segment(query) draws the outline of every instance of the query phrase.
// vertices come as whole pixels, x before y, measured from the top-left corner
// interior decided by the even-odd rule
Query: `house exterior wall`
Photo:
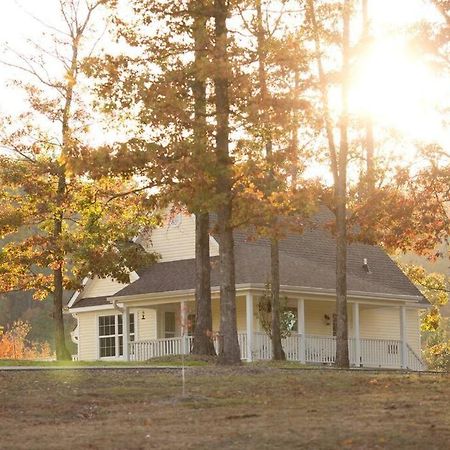
[[[80,298],[88,298],[104,296],[113,295],[125,287],[127,285],[117,282],[110,278],[101,278],[95,277],[92,279],[88,280],[81,294],[80,293]]]
[[[398,307],[376,307],[364,305],[360,305],[360,328],[361,338],[387,339],[400,340],[400,315]],[[180,335],[181,321],[181,313],[180,302],[171,304],[155,306],[155,308],[130,308],[130,312],[136,314],[136,340],[144,340],[160,338],[164,338],[164,311],[175,311],[176,329],[176,335]],[[98,360],[98,316],[116,314],[116,309],[78,313],[79,335],[79,360]],[[334,302],[305,300],[305,321],[306,335],[332,336],[332,316],[334,309]],[[406,320],[407,342],[416,353],[420,355],[420,343],[419,310],[407,309]],[[246,332],[246,297],[238,296],[236,301],[237,319],[237,328],[239,333]],[[213,331],[218,332],[220,328],[220,303],[218,299],[213,299],[212,304]],[[258,299],[254,296],[254,331],[262,331],[258,318]],[[353,336],[351,303],[349,309],[349,337]],[[194,302],[187,302],[188,313],[194,313],[195,309]],[[296,303],[291,301],[288,305],[292,306]],[[330,319],[325,318],[326,314]]]
[[[237,327],[238,333],[242,333],[246,331],[246,296],[236,296],[236,305]],[[220,302],[217,298],[212,301],[212,308],[213,330],[214,332],[218,332],[220,329]],[[254,310],[253,319],[253,325],[254,331],[259,331],[258,324],[257,298],[253,298],[253,312]]]
[[[335,309],[335,305],[334,302],[317,302],[305,301],[305,333],[311,335],[319,335],[332,336],[332,316]],[[326,314],[330,319],[324,319]]]
[[[152,231],[150,237],[142,239],[141,244],[149,251],[153,251],[161,255],[161,262],[191,259],[195,258],[195,215],[184,215],[178,214],[173,220],[162,227]],[[213,237],[210,237],[210,256],[218,256],[219,252],[218,244]]]
[[[361,308],[360,313],[360,322],[361,338],[391,339],[396,340],[400,339],[400,312],[398,307],[381,307],[377,308]],[[406,328],[407,342],[417,354],[420,350],[420,334],[419,311],[416,309],[406,309]]]
[[[91,361],[99,359],[98,317],[104,315],[113,315],[119,312],[112,308],[111,309],[85,312],[81,312],[77,314],[79,331],[78,348],[78,356],[79,360]],[[135,337],[136,340],[156,339],[158,337],[157,332],[157,309],[130,308],[130,313],[134,313],[136,318]],[[142,314],[144,311],[144,317]]]
[[[136,312],[137,318],[137,333],[136,340],[149,340],[158,338],[157,327],[157,309],[135,309],[131,308],[130,312]]]
[[[161,255],[161,262],[189,259],[195,259],[195,216],[191,215],[180,215],[181,220],[174,225],[168,224],[163,227],[153,230],[150,237],[140,237],[139,242],[148,251],[152,251]],[[102,278],[95,277],[88,281],[79,298],[87,298],[113,295],[128,285],[120,283],[110,278]],[[210,236],[210,252],[211,256],[218,256],[219,252],[218,244],[214,238]]]
[[[79,360],[84,360],[86,361],[98,359],[98,317],[101,312],[84,312],[78,314],[79,339],[78,340],[78,356]],[[101,311],[102,314],[114,313],[114,309],[110,311]]]

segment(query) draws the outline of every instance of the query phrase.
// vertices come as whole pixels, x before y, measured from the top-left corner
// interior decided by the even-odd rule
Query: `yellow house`
[[[77,320],[77,326],[71,337],[78,346],[78,353],[73,358],[80,360],[117,359],[143,360],[158,356],[188,353],[192,344],[191,330],[183,332],[181,324],[194,324],[195,248],[195,217],[180,214],[163,227],[152,232],[151,236],[142,236],[139,241],[144,247],[162,255],[159,262],[137,273],[131,273],[129,285],[120,284],[110,279],[89,279],[83,290],[73,296],[69,304],[69,311]],[[419,311],[428,307],[427,301],[380,247],[354,243],[348,246],[348,304],[350,357],[352,365],[366,367],[406,368],[421,371]],[[291,334],[283,342],[288,359],[309,363],[328,364],[334,362],[335,346],[335,240],[326,230],[315,227],[299,235],[293,234],[280,241],[280,264],[281,294],[294,314],[296,322]],[[269,359],[271,355],[270,340],[262,329],[257,313],[259,300],[265,293],[270,271],[270,247],[267,239],[250,240],[244,231],[235,231],[236,284],[237,298],[237,325],[242,358],[246,360]],[[218,263],[219,245],[212,234],[210,238],[213,332],[219,331],[219,277]]]

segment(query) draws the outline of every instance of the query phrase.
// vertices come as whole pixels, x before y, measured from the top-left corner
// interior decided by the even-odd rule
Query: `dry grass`
[[[390,373],[344,372],[329,370],[285,370],[274,367],[255,366],[226,369],[210,367],[187,368],[187,396],[181,397],[180,373],[176,371],[124,370],[17,372],[0,372],[0,449],[145,449],[150,448],[173,449],[273,449],[277,448],[322,449],[373,449],[378,448],[401,449],[448,449],[450,440],[450,375],[428,375]]]

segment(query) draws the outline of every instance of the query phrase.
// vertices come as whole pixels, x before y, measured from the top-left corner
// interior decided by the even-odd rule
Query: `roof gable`
[[[161,256],[160,261],[164,262],[189,259],[195,258],[195,216],[193,215],[180,213],[175,215],[167,215],[166,223],[161,227],[151,230],[148,235],[139,236],[138,242],[148,251],[156,252]],[[212,236],[210,238],[210,254],[216,257],[219,253],[218,244]]]
[[[302,234],[291,233],[279,242],[280,256],[280,285],[306,289],[315,289],[334,290],[336,282],[335,264],[336,258],[336,241],[329,231],[318,227],[304,231]],[[368,295],[392,297],[396,295],[420,297],[425,304],[426,302],[422,295],[384,250],[378,246],[352,242],[348,247],[347,263],[348,267],[347,276],[349,292],[356,292]],[[163,260],[139,272],[139,278],[114,294],[114,297],[195,289],[195,262],[193,254],[191,258],[172,260]],[[251,239],[246,231],[234,230],[235,246],[236,284],[266,284],[270,279],[270,241],[266,238]],[[218,257],[211,256],[211,286],[219,286],[219,276]],[[363,266],[364,259],[368,261],[369,273]]]

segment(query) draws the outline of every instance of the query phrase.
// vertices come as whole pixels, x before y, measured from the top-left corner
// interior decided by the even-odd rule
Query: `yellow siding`
[[[407,321],[407,341],[412,348],[416,353],[420,355],[421,344],[420,341],[420,324],[419,311],[416,309],[407,309],[407,313],[406,317]]]
[[[78,349],[79,360],[94,360],[98,359],[98,316],[102,315],[117,314],[115,309],[90,312],[84,312],[78,313],[79,335]],[[156,321],[156,309],[145,309],[145,319],[142,319],[142,309],[133,309],[129,311],[135,315],[137,325],[136,330],[136,340],[140,340],[153,339],[157,338]]]
[[[153,251],[161,255],[161,261],[171,261],[195,258],[195,216],[191,215],[183,215],[181,221],[175,226],[169,225],[152,231],[151,238],[142,237],[139,242],[149,251]],[[101,279],[96,277],[88,281],[79,298],[87,298],[113,295],[126,286],[126,284],[122,284],[109,278]],[[211,256],[218,256],[219,252],[218,244],[213,237],[210,237],[210,252]]]
[[[237,297],[236,300],[236,306],[237,324],[237,328],[238,332],[245,332],[246,330],[246,298],[244,297]]]
[[[113,280],[110,278],[105,278],[103,279],[96,277],[94,279],[90,279],[87,283],[82,292],[79,298],[88,298],[113,295],[126,286],[126,285]]]
[[[391,339],[400,339],[400,315],[398,307],[372,307],[365,305],[360,305],[360,330],[362,338]],[[153,309],[133,308],[129,311],[136,314],[136,339],[140,340],[160,338],[164,337],[164,311],[175,311],[176,319],[176,335],[180,334],[180,303],[173,303],[158,306]],[[86,312],[78,313],[79,327],[79,359],[84,360],[95,360],[98,356],[97,330],[98,324],[98,314],[116,314],[115,309],[92,312]],[[305,303],[305,325],[307,334],[328,336],[332,335],[332,316],[335,306],[334,302],[324,302],[308,300]],[[419,354],[420,348],[419,314],[417,309],[407,309],[407,340],[411,347]],[[246,304],[245,297],[241,296],[237,298],[237,332],[246,332]],[[218,332],[220,328],[220,303],[218,299],[213,299],[212,305],[213,331]],[[258,321],[258,300],[254,297],[254,331],[261,331]],[[349,308],[349,335],[353,337],[352,322],[352,311],[350,303]],[[187,302],[189,314],[195,311],[195,302]],[[325,315],[330,316],[330,322],[325,319]],[[296,301],[291,301],[290,306],[296,305]],[[141,319],[143,310],[145,318]]]
[[[361,338],[395,339],[396,340],[400,339],[400,311],[398,307],[387,307],[367,308],[361,307],[360,314],[360,322]],[[419,317],[417,309],[407,309],[406,322],[406,326],[407,342],[417,353],[420,348],[420,340]]]
[[[217,299],[213,299],[212,302],[212,321],[213,331],[217,333],[220,329],[220,301]]]
[[[362,307],[360,311],[360,323],[361,337],[364,338],[391,339],[400,339],[400,317],[399,308],[378,307],[370,308],[366,308]]]
[[[78,313],[79,335],[78,349],[79,359],[88,361],[98,359],[97,348],[97,333],[98,335],[97,326],[98,328],[97,318],[98,312],[86,312],[82,313]],[[114,313],[112,309],[110,313]]]
[[[161,228],[156,229],[152,231],[150,238],[143,238],[141,244],[149,251],[153,251],[160,254],[162,262],[189,259],[195,258],[195,215],[181,215],[181,219],[175,219],[175,225],[169,223]],[[218,243],[210,236],[210,250],[211,256],[218,256]]]
[[[334,303],[328,302],[321,302],[305,301],[305,333],[311,335],[321,335],[328,336],[332,335],[332,316],[335,311],[335,307]],[[329,316],[330,320],[325,319],[325,315]]]
[[[246,298],[242,296],[236,297],[237,330],[241,333],[246,331]],[[218,332],[220,329],[220,302],[217,298],[212,301],[212,308],[213,330],[214,332]],[[258,332],[257,305],[257,301],[254,297],[253,301],[254,307],[254,315],[253,322],[254,330]]]
[[[137,322],[137,333],[136,340],[142,340],[157,339],[157,319],[156,321],[157,313],[157,309],[145,309],[131,309],[130,312],[134,312],[136,314]],[[142,317],[142,312],[144,312],[144,320]]]

